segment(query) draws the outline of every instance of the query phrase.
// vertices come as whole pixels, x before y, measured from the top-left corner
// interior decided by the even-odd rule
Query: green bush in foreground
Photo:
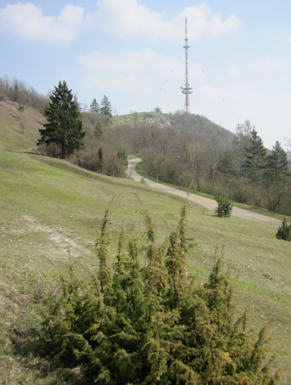
[[[232,208],[232,201],[222,194],[216,194],[215,198],[218,204],[218,206],[216,210],[216,215],[217,213],[218,217],[229,217],[231,216]]]
[[[185,232],[185,206],[177,228],[161,246],[156,241],[156,234],[150,218],[145,211],[146,237],[127,240],[120,234],[116,254],[112,263],[108,264],[110,245],[108,234],[108,209],[105,214],[97,243],[97,250],[99,265],[98,271],[88,270],[85,278],[79,279],[72,266],[68,275],[60,274],[59,295],[47,299],[38,336],[37,347],[39,354],[53,361],[56,366],[81,370],[86,382],[100,384],[139,384],[252,385],[265,385],[278,384],[279,372],[271,374],[271,366],[266,350],[266,332],[265,327],[256,339],[248,331],[246,314],[235,321],[231,285],[222,270],[222,261],[218,260],[213,269],[206,284],[202,286],[196,285],[194,279],[186,272],[185,259],[188,251]]]

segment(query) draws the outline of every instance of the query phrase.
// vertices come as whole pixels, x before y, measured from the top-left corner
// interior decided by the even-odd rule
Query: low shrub
[[[89,147],[84,150],[77,151],[71,156],[69,160],[73,163],[83,168],[93,171],[105,174],[110,176],[121,177],[125,176],[126,165],[124,159],[125,158],[120,159],[113,149],[105,147],[104,153],[101,147],[97,148],[93,148]]]
[[[287,241],[291,241],[291,225],[288,225],[288,224],[285,217],[282,222],[282,226],[279,227],[277,232],[276,234],[276,238],[278,239],[282,239]]]
[[[37,151],[38,152],[45,155],[56,158],[60,158],[61,156],[61,152],[60,148],[57,144],[53,143],[52,143],[48,145],[44,144],[42,144],[38,146]]]
[[[272,373],[266,350],[266,331],[265,327],[255,339],[248,330],[246,314],[235,320],[231,285],[222,268],[222,259],[217,261],[206,283],[201,286],[187,273],[185,261],[188,249],[185,225],[186,210],[183,206],[181,218],[175,231],[161,244],[157,243],[155,230],[150,217],[145,210],[146,235],[138,239],[126,239],[121,232],[115,256],[109,255],[112,248],[108,232],[109,210],[105,212],[97,242],[98,269],[86,270],[80,280],[80,266],[71,266],[68,273],[60,275],[58,295],[48,298],[42,313],[42,320],[35,345],[39,354],[50,360],[58,367],[79,369],[88,383],[105,384],[162,384],[225,385],[240,384],[257,385],[278,384],[279,372]]]

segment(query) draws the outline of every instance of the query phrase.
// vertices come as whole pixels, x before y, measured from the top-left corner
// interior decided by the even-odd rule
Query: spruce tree
[[[107,115],[105,116],[111,117],[112,115],[112,109],[111,104],[107,96],[105,94],[100,104],[101,105],[100,112],[103,115]]]
[[[47,145],[54,143],[60,146],[61,152],[61,156],[63,159],[67,156],[73,153],[74,149],[79,149],[83,144],[83,140],[85,133],[82,129],[82,122],[79,118],[80,114],[78,104],[76,100],[73,96],[72,91],[68,88],[67,83],[64,81],[59,83],[52,93],[50,97],[49,103],[45,110],[45,114],[47,121],[44,125],[45,128],[39,130],[41,137],[37,144],[39,145],[43,143]]]
[[[94,98],[91,103],[90,106],[90,111],[94,113],[98,113],[99,111],[99,107],[98,103],[95,98]]]
[[[288,161],[286,152],[283,149],[278,141],[277,141],[273,147],[272,152],[266,158],[266,166],[263,177],[264,186],[267,200],[267,205],[268,209],[275,212],[285,197],[289,196],[288,189]]]
[[[266,166],[265,177],[267,181],[272,182],[276,182],[283,181],[286,177],[288,174],[288,161],[286,152],[285,152],[278,141],[277,140],[275,144],[273,147],[272,152],[271,154],[267,156],[266,162]]]
[[[218,217],[230,217],[231,215],[233,205],[230,199],[226,196],[223,194],[219,193],[215,195],[215,198],[218,204],[218,205],[215,211]]]
[[[253,129],[250,134],[250,138],[248,146],[246,147],[245,158],[245,162],[243,166],[245,168],[247,177],[252,183],[260,182],[262,177],[265,166],[266,156],[266,150],[264,147],[262,139],[258,136],[257,131]]]

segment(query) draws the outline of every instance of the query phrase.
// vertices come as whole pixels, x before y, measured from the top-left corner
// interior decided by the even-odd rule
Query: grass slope
[[[21,354],[21,336],[15,339],[17,328],[37,322],[36,310],[43,291],[49,290],[59,270],[66,266],[70,258],[89,266],[95,263],[94,242],[98,225],[110,200],[115,196],[112,206],[111,227],[113,238],[123,226],[133,238],[137,232],[144,232],[143,221],[136,193],[140,196],[158,228],[158,232],[161,239],[176,226],[181,206],[181,200],[155,191],[149,187],[124,179],[110,178],[83,170],[64,161],[20,152],[21,142],[14,133],[19,127],[6,124],[6,134],[1,136],[0,167],[0,244],[0,315],[0,344],[3,348],[0,358],[0,377],[5,385],[25,384],[46,385],[63,383],[59,372],[50,370],[50,366],[30,356]],[[219,219],[210,212],[194,206],[189,206],[188,217],[188,233],[196,242],[188,261],[189,269],[197,275],[197,281],[204,281],[213,264],[216,249],[223,250],[226,265],[230,267],[230,272],[234,282],[235,294],[238,305],[237,313],[249,305],[252,311],[251,324],[257,330],[266,323],[271,322],[272,347],[277,355],[276,362],[286,369],[283,384],[291,383],[290,357],[291,347],[290,324],[291,320],[290,301],[291,252],[290,243],[275,239],[276,229],[270,226],[235,218]],[[30,138],[24,144],[25,149],[33,142]],[[7,152],[2,149],[12,150],[14,144],[16,152]]]
[[[28,149],[35,147],[35,142],[39,136],[38,131],[42,124],[44,119],[40,112],[26,105],[23,110],[19,109],[19,105],[17,103],[6,100],[0,100],[0,151],[14,151]]]

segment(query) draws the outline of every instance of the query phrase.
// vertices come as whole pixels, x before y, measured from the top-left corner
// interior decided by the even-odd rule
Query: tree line
[[[23,82],[16,79],[12,81],[5,79],[0,78],[0,100],[9,99],[19,104],[19,109],[23,109],[25,105],[38,109],[42,114],[48,101],[48,98],[42,95],[37,92],[31,87],[27,87]]]
[[[111,103],[106,95],[105,94],[102,100],[101,99],[100,107],[95,97],[90,104],[90,112],[95,113],[99,113],[106,116],[111,117],[112,115],[112,108]]]

